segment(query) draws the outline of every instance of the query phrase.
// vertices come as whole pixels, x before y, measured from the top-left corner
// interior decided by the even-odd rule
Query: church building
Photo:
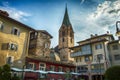
[[[67,5],[65,11],[65,12],[62,24],[59,30],[59,43],[58,48],[60,56],[61,61],[64,62],[69,62],[74,60],[70,57],[71,49],[70,51],[69,47],[73,47],[74,45],[74,32],[70,21],[69,18],[67,7]]]

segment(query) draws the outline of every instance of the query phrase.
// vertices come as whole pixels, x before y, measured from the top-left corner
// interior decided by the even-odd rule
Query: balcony
[[[80,56],[91,55],[92,54],[91,50],[87,50],[89,51],[80,51],[71,53],[71,55],[69,56],[74,57]]]
[[[92,69],[91,72],[94,73],[101,73],[99,72],[104,73],[105,73],[105,70],[103,69]]]

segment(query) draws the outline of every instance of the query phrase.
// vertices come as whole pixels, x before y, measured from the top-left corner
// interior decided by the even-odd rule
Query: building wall
[[[61,63],[61,62],[57,62],[57,63],[53,61],[53,62],[51,61],[50,63],[49,61],[40,61],[40,60],[30,59],[30,58],[25,59],[27,60],[28,63],[27,64],[29,64],[29,63],[34,63],[34,65],[36,65],[36,67],[35,68],[33,68],[33,70],[40,70],[40,65],[38,65],[42,63],[42,64],[45,64],[45,70],[43,70],[43,71],[46,71],[47,72],[47,71],[59,72],[58,68],[59,69],[59,67],[62,67],[62,71],[60,71],[60,72],[67,72],[71,70],[75,70],[75,66],[74,65],[72,66],[72,64],[71,65],[66,65],[67,64]],[[50,79],[61,79],[64,80],[66,74],[48,73],[48,74],[46,74],[47,75],[47,80],[50,80]],[[31,77],[31,75],[34,75],[34,76],[32,76],[32,78],[31,79],[35,78],[34,79],[38,79],[38,74],[35,73],[27,72],[25,73],[25,79],[27,79],[28,77]],[[54,70],[51,70],[51,66],[54,66]],[[46,80],[46,78],[45,79]],[[27,68],[27,67],[26,67]],[[41,71],[42,71],[42,70]],[[42,74],[42,73],[41,73]]]
[[[107,69],[107,68],[111,65],[107,63],[110,63],[108,48],[108,42],[113,40],[112,39],[111,37],[113,36],[109,36],[109,33],[108,36],[102,36],[98,37],[99,35],[93,38],[91,38],[84,40],[80,42],[79,41],[79,46],[77,46],[74,48],[72,49],[75,50],[72,54],[75,54],[75,56],[73,55],[71,55],[75,57],[74,58],[75,62],[78,67],[78,70],[77,70],[79,73],[79,67],[82,67],[83,66],[88,68],[88,71],[93,71],[91,72],[96,71],[99,69],[100,69],[99,66],[101,66],[101,68],[102,71]],[[83,52],[82,47],[84,47],[84,45],[90,45],[91,49],[91,54],[87,55],[86,54],[89,49],[87,50],[83,53],[81,52]],[[85,57],[88,56],[89,56],[90,60],[89,61],[85,61]],[[98,56],[102,56],[102,60],[101,58],[99,61]],[[82,69],[81,70],[82,72]]]
[[[28,55],[28,46],[29,40],[28,42],[29,37],[29,33],[30,29],[28,29],[23,26],[9,20],[2,17],[0,17],[0,21],[4,22],[3,23],[3,27],[4,26],[2,31],[0,31],[0,56],[1,54],[0,59],[0,66],[4,65],[5,64],[6,64],[7,57],[12,56],[13,58],[13,62],[16,63],[12,65],[12,66],[16,65],[14,66],[21,66],[21,64],[19,65],[20,64],[16,64],[20,61],[18,60],[21,60],[20,63],[22,60],[24,61],[25,56]],[[18,49],[16,51],[8,49],[9,50],[2,50],[2,44],[4,43],[12,43],[17,45],[18,47]],[[15,28],[19,30],[20,31],[20,35],[18,36],[19,35],[15,35],[11,34],[11,32],[13,28]]]
[[[59,53],[60,51],[60,55],[61,61],[67,62],[72,61],[73,61],[73,58],[70,57],[71,49],[70,51],[69,47],[73,47],[74,45],[74,33],[72,27],[73,26],[68,26],[62,25],[59,31],[59,45],[58,46],[60,50]]]
[[[120,54],[120,46],[118,42],[114,43],[111,43],[109,46],[110,50],[109,48],[110,52],[111,64],[112,66],[119,65],[120,65],[120,56],[119,58]],[[117,49],[113,49],[113,46],[116,45],[119,47]],[[119,57],[116,61],[115,56],[116,55]]]
[[[41,57],[45,57],[49,55],[50,51],[50,46],[51,42],[50,38],[51,40],[50,36],[40,31],[36,31],[37,34],[35,39],[31,39],[30,42],[30,46],[34,45],[34,47],[33,48],[29,48],[29,55],[33,55]]]

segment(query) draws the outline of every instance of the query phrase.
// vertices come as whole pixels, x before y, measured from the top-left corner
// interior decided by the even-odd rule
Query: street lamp
[[[120,23],[120,21],[117,21],[116,24],[116,36],[118,36],[119,41],[120,39],[120,29],[118,27],[118,23]]]
[[[27,63],[25,60],[25,63],[22,68],[22,72],[21,76],[22,80],[24,80],[24,70]]]
[[[24,80],[24,69],[26,65],[23,65],[22,70],[23,68],[22,73],[22,80]]]

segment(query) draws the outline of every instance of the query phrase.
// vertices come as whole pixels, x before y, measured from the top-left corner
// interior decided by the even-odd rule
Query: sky
[[[51,40],[51,47],[54,47],[58,45],[58,32],[60,27],[61,27],[65,11],[66,3],[67,5],[69,18],[72,25],[74,31],[75,45],[77,45],[77,43],[76,42],[89,38],[91,34],[97,34],[99,35],[104,34],[108,31],[115,36],[116,29],[115,26],[116,21],[120,20],[120,0],[0,0],[0,9],[8,12],[10,17],[19,21],[37,30],[45,30],[49,32],[53,37]]]

